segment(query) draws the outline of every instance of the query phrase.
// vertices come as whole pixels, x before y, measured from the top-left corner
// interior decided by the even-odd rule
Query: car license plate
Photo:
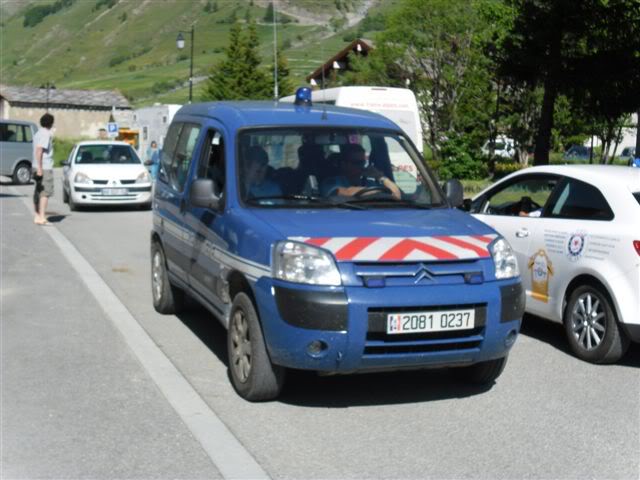
[[[128,190],[124,188],[105,188],[103,189],[102,190],[102,194],[106,196],[120,196],[128,194]]]
[[[475,320],[475,312],[472,308],[468,310],[454,310],[438,311],[416,312],[394,313],[387,315],[387,334],[419,333],[424,332],[434,332],[469,329],[474,328]]]

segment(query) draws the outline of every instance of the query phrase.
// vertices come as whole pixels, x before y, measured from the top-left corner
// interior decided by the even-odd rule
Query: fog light
[[[307,353],[312,357],[317,358],[321,357],[325,355],[328,348],[328,345],[324,342],[319,340],[315,340],[310,343],[307,347]]]
[[[509,348],[515,343],[517,336],[517,331],[515,330],[511,330],[506,337],[504,342],[506,347]]]

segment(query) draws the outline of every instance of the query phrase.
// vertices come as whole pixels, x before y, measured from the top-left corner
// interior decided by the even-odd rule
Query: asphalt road
[[[577,360],[567,352],[561,326],[528,317],[504,373],[490,390],[480,390],[455,383],[446,372],[434,371],[328,377],[305,373],[292,374],[280,400],[262,404],[247,403],[237,396],[227,378],[225,331],[208,313],[196,307],[181,316],[161,316],[153,310],[150,291],[149,240],[152,213],[128,209],[103,209],[71,213],[61,200],[60,181],[56,182],[57,195],[49,207],[56,229],[73,244],[192,387],[270,477],[277,479],[459,478],[640,478],[640,345],[634,345],[618,365],[595,366]],[[37,408],[14,410],[26,418],[3,418],[3,463],[17,472],[39,472],[39,478],[171,478],[212,478],[220,475],[216,466],[206,463],[196,440],[187,433],[168,405],[145,380],[146,394],[132,393],[139,408],[120,420],[144,437],[136,425],[153,425],[155,429],[166,429],[166,437],[152,435],[154,445],[139,449],[139,437],[122,436],[127,461],[120,465],[116,456],[113,471],[84,468],[42,470],[39,456],[14,455],[42,429],[73,450],[74,458],[98,458],[99,443],[70,441],[76,421],[73,409],[52,428],[45,413],[52,399],[33,382],[27,387],[41,399]],[[51,305],[28,301],[35,281],[27,261],[5,268],[24,236],[51,243],[31,221],[31,216],[20,197],[11,197],[7,191],[30,196],[32,187],[3,187],[0,191],[2,214],[2,269],[3,319],[23,309],[25,318],[47,308],[54,323],[70,315],[79,319],[92,298],[82,295],[83,279],[55,255],[56,245],[48,245],[55,261],[47,257],[39,259],[42,270],[55,269],[57,310]],[[115,337],[110,340],[117,356],[104,355],[91,358],[98,367],[103,360],[107,379],[94,379],[122,392],[131,387],[126,381],[142,367],[127,357],[127,347]],[[7,335],[21,330],[4,328],[2,359],[5,367],[41,342],[36,335],[18,350],[13,344],[27,341]],[[104,348],[96,338],[102,338],[108,322],[102,318],[94,333],[87,325],[72,332],[86,344],[86,350]],[[91,420],[96,433],[108,428],[117,439],[117,430],[108,426],[114,416],[98,409],[98,417]],[[20,395],[20,378],[10,378],[12,390],[5,392],[6,374],[3,378],[4,414],[14,395]],[[28,373],[63,382],[69,372],[54,370],[38,372],[36,368]],[[13,428],[9,437],[4,426],[20,422],[33,428]],[[134,471],[131,457],[150,467]]]

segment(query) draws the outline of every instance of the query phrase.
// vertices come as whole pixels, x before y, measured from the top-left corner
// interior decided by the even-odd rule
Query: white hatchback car
[[[75,145],[68,159],[63,165],[63,201],[69,204],[70,210],[75,210],[79,206],[115,205],[128,204],[139,205],[144,208],[150,208],[151,200],[152,180],[146,168],[132,147],[125,142],[111,141],[84,141]]]
[[[510,243],[517,254],[523,285],[526,291],[526,312],[563,323],[571,349],[581,359],[596,363],[614,363],[625,353],[630,341],[640,342],[640,169],[621,166],[583,165],[561,165],[528,168],[510,175],[475,196],[469,206],[470,212],[502,234]]]

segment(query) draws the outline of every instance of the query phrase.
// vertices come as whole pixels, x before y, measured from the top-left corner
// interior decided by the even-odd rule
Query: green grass
[[[217,0],[219,11],[212,13],[203,12],[206,2],[173,0],[142,0],[134,2],[118,2],[113,8],[94,11],[96,0],[77,0],[72,6],[46,18],[35,27],[25,28],[20,13],[3,19],[4,25],[0,32],[0,75],[4,84],[39,86],[49,80],[59,88],[98,89],[118,89],[130,98],[135,107],[160,102],[185,102],[188,96],[189,54],[189,35],[185,34],[186,44],[184,52],[176,49],[175,40],[179,31],[188,31],[191,25],[195,24],[194,61],[194,77],[207,76],[214,64],[223,57],[231,24],[225,23],[234,12],[243,22],[247,11],[257,21],[261,56],[265,65],[272,61],[273,26],[261,23],[267,9],[257,6],[250,7],[249,0],[226,1]],[[301,25],[296,22],[278,25],[278,43],[291,45],[284,52],[289,61],[294,85],[305,84],[305,76],[347,44],[342,39],[344,32],[333,32],[328,25]],[[337,15],[333,2],[313,5],[306,0],[291,0],[303,10],[321,9]],[[200,83],[195,88],[194,97],[196,101],[203,87]],[[126,21],[121,20],[126,12]]]

